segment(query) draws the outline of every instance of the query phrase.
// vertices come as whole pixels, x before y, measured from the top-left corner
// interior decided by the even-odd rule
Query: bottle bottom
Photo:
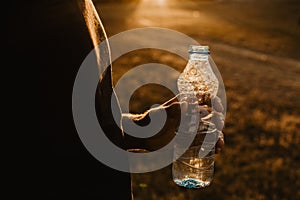
[[[182,187],[189,188],[202,188],[207,186],[210,185],[211,181],[204,181],[197,179],[191,178],[187,178],[185,179],[174,179],[173,181],[178,185]]]
[[[198,158],[188,159],[181,158],[173,163],[172,170],[173,177],[173,181],[178,185],[187,188],[202,188],[210,185],[211,181],[213,180],[214,170],[214,161],[213,157],[207,157],[202,159]]]

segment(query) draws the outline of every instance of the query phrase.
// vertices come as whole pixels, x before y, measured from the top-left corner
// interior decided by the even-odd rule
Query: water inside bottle
[[[214,172],[214,153],[215,149],[214,147],[215,143],[211,142],[206,144],[203,143],[198,146],[191,147],[173,163],[172,169],[173,177],[174,182],[180,186],[188,188],[200,188],[208,186],[211,183]],[[205,151],[206,156],[202,158],[198,156],[200,151]]]

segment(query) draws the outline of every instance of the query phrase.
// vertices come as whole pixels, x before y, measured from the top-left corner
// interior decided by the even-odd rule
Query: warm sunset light
[[[166,4],[166,0],[156,0],[156,3],[161,6],[164,6]]]
[[[83,7],[83,13],[88,30],[89,31],[92,42],[95,49],[96,57],[97,57],[98,67],[102,66],[101,65],[100,60],[100,50],[98,47],[98,46],[103,39],[108,37],[107,36],[105,30],[99,16],[97,11],[92,1],[90,0],[84,0]],[[109,58],[105,58],[110,60],[110,50],[108,47],[107,52],[106,56]],[[102,70],[104,69],[100,69],[100,71]],[[102,79],[102,77],[99,78]],[[107,44],[109,47],[108,43]]]
[[[138,4],[134,11],[132,15],[140,25],[145,26],[152,26],[154,25],[153,20],[153,9],[155,9],[155,14],[156,16],[160,16],[160,13],[166,13],[167,11],[167,9],[166,0],[141,0]]]
[[[141,4],[148,5],[153,5],[164,6],[166,4],[167,0],[143,0],[139,3]]]

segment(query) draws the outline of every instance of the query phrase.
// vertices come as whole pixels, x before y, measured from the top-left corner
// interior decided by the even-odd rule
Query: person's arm
[[[170,107],[163,108],[156,110],[152,110],[143,118],[135,122],[141,125],[151,123],[151,117],[154,119],[160,115],[162,111],[167,113],[167,118],[165,123],[157,133],[153,133],[153,136],[148,138],[141,138],[131,136],[130,133],[124,132],[125,136],[125,145],[127,149],[144,149],[149,151],[153,151],[161,148],[170,142],[174,138],[176,129],[180,123],[180,107],[175,98],[174,100],[169,102]],[[224,118],[223,111],[224,109],[221,102],[220,98],[218,97],[212,99],[213,116],[212,119],[216,126],[218,135],[218,139],[216,143],[215,154],[219,154],[224,147],[225,142],[224,141],[224,136],[222,130],[224,126]],[[128,122],[133,120],[127,116],[124,116],[122,121],[125,127],[129,124]],[[201,107],[201,109],[206,109],[205,107]],[[142,137],[144,133],[140,133]]]

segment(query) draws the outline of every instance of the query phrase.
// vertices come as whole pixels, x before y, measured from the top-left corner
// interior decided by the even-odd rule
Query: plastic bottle
[[[201,188],[210,185],[214,174],[214,161],[215,145],[217,138],[217,131],[212,121],[212,114],[211,99],[216,96],[218,89],[219,83],[210,65],[210,54],[208,46],[197,46],[191,45],[189,48],[189,52],[190,56],[187,64],[184,70],[180,75],[177,82],[178,89],[180,93],[179,100],[181,103],[181,121],[176,133],[176,137],[174,149],[174,158],[176,159],[173,163],[172,168],[173,180],[177,185],[189,188]],[[187,145],[183,142],[192,137],[190,145],[186,146]]]

